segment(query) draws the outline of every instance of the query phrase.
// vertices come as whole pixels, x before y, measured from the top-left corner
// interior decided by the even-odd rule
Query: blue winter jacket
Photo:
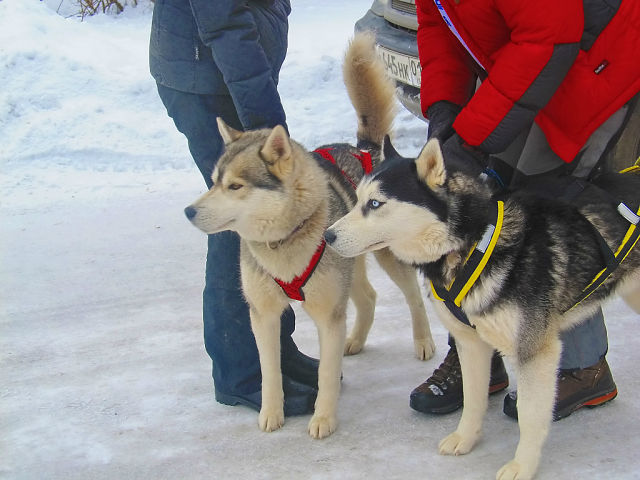
[[[277,89],[278,75],[287,51],[288,17],[291,9],[289,0],[155,0],[150,41],[150,72],[159,84],[181,91],[200,94],[231,95],[239,117],[245,129],[253,129],[280,124],[285,125],[285,116]]]

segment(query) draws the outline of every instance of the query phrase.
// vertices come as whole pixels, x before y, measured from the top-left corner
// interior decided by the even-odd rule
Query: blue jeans
[[[208,247],[203,300],[204,344],[213,364],[212,373],[216,390],[228,394],[249,394],[261,389],[261,375],[258,351],[250,324],[249,310],[241,289],[239,265],[239,236],[234,232],[226,231],[208,236]],[[216,117],[220,115],[227,124],[238,129],[242,129],[231,98],[223,95],[201,95],[182,92],[157,84],[159,95],[177,128],[187,139],[190,152],[208,187],[212,185],[211,174],[224,149],[224,143],[217,128]],[[282,356],[294,355],[298,350],[291,336],[295,328],[295,317],[290,307],[283,313],[281,325]]]

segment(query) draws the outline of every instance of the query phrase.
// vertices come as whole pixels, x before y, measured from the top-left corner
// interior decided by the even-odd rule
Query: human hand
[[[427,111],[427,117],[429,122],[427,138],[430,139],[435,137],[442,143],[444,142],[455,133],[452,126],[456,117],[460,111],[461,107],[449,101],[438,101],[429,107]]]
[[[457,133],[453,133],[442,145],[442,152],[448,168],[452,165],[459,168],[464,168],[464,170],[477,170],[479,174],[488,163],[489,155],[481,150],[466,143]]]
[[[454,133],[442,146],[442,150],[446,165],[448,170],[461,170],[473,175],[484,176],[485,180],[492,184],[492,190],[497,191],[504,190],[508,185],[513,172],[512,168],[500,159],[466,143],[458,134]]]

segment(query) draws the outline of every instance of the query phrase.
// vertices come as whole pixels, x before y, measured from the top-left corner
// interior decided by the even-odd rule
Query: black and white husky
[[[473,172],[452,168],[443,158],[439,143],[434,140],[427,143],[416,160],[400,158],[388,143],[385,147],[385,161],[361,182],[357,190],[358,203],[349,213],[330,227],[325,234],[328,244],[342,255],[349,257],[387,247],[400,259],[417,267],[432,283],[434,303],[440,319],[456,340],[463,376],[464,409],[457,429],[439,443],[439,453],[457,455],[469,452],[480,437],[483,417],[486,410],[492,352],[495,348],[512,361],[517,372],[520,439],[514,458],[499,470],[497,479],[527,479],[534,476],[552,417],[557,372],[561,351],[560,333],[582,321],[604,301],[615,293],[625,296],[634,309],[639,308],[637,299],[640,295],[640,247],[636,246],[639,225],[640,174],[605,174],[593,182],[603,189],[589,187],[571,204],[524,193],[509,194],[498,200],[487,184]]]

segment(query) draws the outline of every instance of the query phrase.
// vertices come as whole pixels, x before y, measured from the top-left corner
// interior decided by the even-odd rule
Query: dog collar
[[[279,240],[272,245],[272,242],[267,242],[267,246],[272,250],[283,244],[288,240],[296,233],[302,229],[302,228],[306,223],[309,219],[310,217],[301,222],[298,226],[295,227],[291,233],[284,238],[280,240]]]
[[[501,231],[504,217],[504,201],[498,201],[493,211],[493,216],[486,228],[481,239],[471,249],[460,272],[447,288],[442,285],[437,285],[431,282],[431,287],[435,298],[444,302],[447,307],[456,318],[468,326],[472,326],[467,316],[461,307],[462,301],[478,279],[488,262],[493,252]]]

